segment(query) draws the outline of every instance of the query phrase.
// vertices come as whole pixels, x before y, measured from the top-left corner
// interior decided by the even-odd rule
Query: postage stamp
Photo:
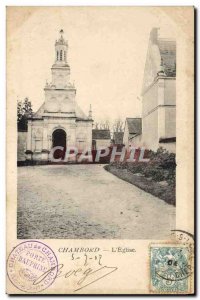
[[[161,293],[185,293],[189,292],[190,286],[190,278],[192,273],[191,262],[191,248],[180,245],[178,246],[170,246],[164,245],[162,246],[151,246],[150,249],[150,288],[152,292]]]
[[[57,270],[58,263],[57,258],[51,248],[45,244],[41,242],[28,240],[30,241],[23,242],[19,244],[13,249],[9,255],[7,262],[7,273],[10,280],[15,287],[20,290],[27,293],[37,293],[45,289],[51,285],[54,281],[56,277],[58,269]],[[48,271],[51,270],[51,272]]]

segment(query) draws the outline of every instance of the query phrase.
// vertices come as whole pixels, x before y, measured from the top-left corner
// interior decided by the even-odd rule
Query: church
[[[59,39],[55,41],[55,61],[51,69],[52,79],[51,83],[46,82],[44,90],[45,98],[44,102],[37,112],[32,115],[28,120],[28,128],[26,150],[26,159],[33,161],[48,161],[51,149],[57,146],[65,147],[76,147],[81,152],[92,148],[92,116],[91,105],[88,116],[85,114],[78,105],[76,101],[76,89],[74,85],[70,83],[70,67],[67,60],[68,48],[68,43],[63,36],[64,32],[60,29],[60,35]]]

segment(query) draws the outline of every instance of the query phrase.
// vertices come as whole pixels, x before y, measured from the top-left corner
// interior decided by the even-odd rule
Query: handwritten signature
[[[68,271],[67,272],[63,270],[64,268],[64,264],[58,264],[45,272],[35,280],[33,282],[34,286],[40,283],[47,278],[47,276],[51,274],[51,272],[57,269],[58,271],[55,279],[58,278],[63,277],[66,279],[70,277],[78,277],[77,285],[78,287],[73,291],[75,292],[80,290],[94,283],[107,276],[116,271],[119,268],[103,265],[97,268],[85,267],[84,266],[79,268]]]

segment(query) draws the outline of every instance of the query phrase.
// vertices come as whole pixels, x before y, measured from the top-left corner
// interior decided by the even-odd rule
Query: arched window
[[[62,61],[62,49],[60,52],[60,61]]]

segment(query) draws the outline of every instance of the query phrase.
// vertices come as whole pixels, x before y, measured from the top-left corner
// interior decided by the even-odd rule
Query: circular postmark
[[[58,270],[58,262],[56,257],[54,253],[50,247],[45,244],[41,242],[30,240],[21,243],[14,248],[9,255],[7,262],[7,273],[10,280],[15,287],[22,291],[30,293],[37,293],[49,287],[54,281],[56,277]]]

